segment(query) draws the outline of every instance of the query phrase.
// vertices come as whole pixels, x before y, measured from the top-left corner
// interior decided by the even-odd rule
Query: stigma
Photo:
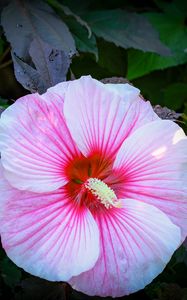
[[[89,178],[86,182],[84,186],[85,186],[85,188],[89,190],[107,209],[112,207],[116,207],[120,208],[121,207],[121,203],[117,198],[114,191],[105,183],[101,180],[96,178]]]

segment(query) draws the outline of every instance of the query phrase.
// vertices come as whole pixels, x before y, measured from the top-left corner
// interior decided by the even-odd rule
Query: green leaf
[[[165,75],[165,72],[158,71],[154,73],[153,74],[138,78],[133,81],[133,85],[140,89],[142,94],[144,98],[150,101],[151,101],[152,105],[156,105],[158,104],[162,106],[164,106],[163,99],[163,90],[170,82],[166,81],[168,80],[166,73]]]
[[[183,19],[174,18],[164,13],[147,13],[146,15],[149,20],[160,33],[160,38],[172,51],[173,55],[168,57],[164,57],[157,54],[151,53],[143,53],[142,51],[132,50],[128,50],[128,71],[127,78],[130,80],[140,77],[151,72],[155,70],[164,69],[172,66],[176,66],[187,62],[187,29],[185,25]]]
[[[1,110],[6,108],[10,105],[8,105],[8,100],[3,98],[0,96],[0,108]]]
[[[69,7],[63,5],[57,1],[55,0],[47,0],[48,3],[53,7],[66,23],[72,34],[75,40],[76,47],[78,51],[83,52],[87,52],[95,54],[96,60],[98,60],[98,51],[95,37],[92,33],[91,29],[87,22],[85,21],[79,16],[72,12],[69,8]]]
[[[171,2],[167,2],[159,0],[155,0],[156,5],[167,14],[175,18],[187,17],[187,1],[181,0],[174,0]]]
[[[75,39],[76,47],[79,50],[77,51],[84,52],[93,53],[95,56],[97,61],[98,59],[98,50],[95,37],[92,33],[90,37],[89,38],[87,30],[81,25],[74,20],[70,19],[66,21],[66,22],[70,30],[73,35],[74,39]]]
[[[53,7],[58,10],[62,10],[67,16],[71,16],[79,23],[87,29],[88,33],[88,37],[90,38],[92,34],[91,29],[87,23],[88,22],[86,22],[82,19],[81,18],[81,17],[72,12],[69,7],[68,7],[64,5],[63,5],[56,0],[47,0],[48,3]]]
[[[70,10],[77,13],[75,14],[81,15],[88,10],[90,5],[94,2],[94,3],[97,1],[93,0],[65,0],[61,1],[63,0],[58,0],[58,2],[63,3],[63,7],[64,5],[66,6],[70,9],[72,9]],[[57,0],[47,0],[48,3],[56,1]]]
[[[95,61],[92,55],[87,53],[86,54],[82,54],[78,57],[73,58],[71,66],[71,70],[76,78],[78,78],[84,75],[90,75],[95,78],[98,79],[100,79],[113,76],[108,70],[103,68],[98,64]]]
[[[1,276],[6,284],[11,287],[13,287],[20,282],[22,276],[21,271],[15,264],[13,264],[7,257],[2,260],[0,265],[1,271]]]
[[[182,106],[185,101],[186,99],[187,101],[187,84],[183,83],[174,83],[165,88],[163,95],[164,99],[164,105],[175,110],[181,109]]]
[[[93,56],[89,54],[82,54],[78,57],[76,57],[72,60],[71,69],[76,78],[78,78],[83,75],[90,75],[95,78],[100,79],[116,76],[125,77],[127,65],[126,60],[126,51],[120,47],[117,47],[112,43],[107,42],[102,39],[97,39],[97,43],[99,56],[98,62],[96,63]]]
[[[159,37],[157,32],[146,18],[142,15],[134,13],[129,13],[122,10],[118,9],[116,10],[106,10],[89,12],[84,15],[85,20],[87,21],[93,31],[97,36],[102,38],[109,42],[113,42],[116,46],[120,46],[124,48],[132,48],[139,49],[145,51],[150,51],[158,53],[164,55],[170,55],[170,50],[164,45],[160,42]]]
[[[107,42],[102,39],[98,39],[99,59],[98,64],[103,68],[107,70],[111,73],[112,76],[120,76],[125,77],[126,73],[127,64],[126,61],[126,54],[125,50],[120,47],[117,47],[112,43]]]

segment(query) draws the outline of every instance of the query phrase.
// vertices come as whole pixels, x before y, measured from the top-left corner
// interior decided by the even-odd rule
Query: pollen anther
[[[105,183],[101,180],[96,178],[90,178],[86,181],[85,185],[85,189],[86,188],[101,202],[106,208],[109,208],[113,206],[116,207],[120,207],[120,202],[117,198],[114,191]]]

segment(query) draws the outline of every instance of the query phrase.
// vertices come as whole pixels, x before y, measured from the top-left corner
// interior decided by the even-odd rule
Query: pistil
[[[103,204],[107,209],[113,207],[121,207],[121,202],[118,200],[116,195],[114,191],[105,183],[101,180],[96,178],[90,178],[86,181],[85,185],[85,189],[86,188]]]

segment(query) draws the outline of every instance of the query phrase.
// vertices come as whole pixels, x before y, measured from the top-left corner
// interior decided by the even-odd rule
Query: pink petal
[[[36,94],[24,96],[18,100],[4,112],[2,113],[0,123],[0,143],[2,163],[5,170],[4,173],[8,181],[15,187],[22,190],[28,190],[36,192],[45,192],[54,190],[68,182],[64,173],[64,168],[68,161],[79,152],[76,147],[72,139],[65,123],[62,111],[63,109],[63,100],[55,94],[49,92],[41,96]]]
[[[88,209],[84,208],[79,208],[70,200],[65,195],[62,188],[52,193],[38,194],[16,190],[10,186],[6,180],[1,177],[0,184],[1,199],[4,203],[1,203],[0,224],[0,228],[2,244],[7,254],[11,260],[26,271],[34,275],[53,281],[62,281],[67,280],[73,276],[90,269],[95,265],[99,255],[99,234],[97,225]]]
[[[40,95],[44,98],[49,98],[48,96],[51,94],[56,95],[58,99],[58,97],[60,97],[62,101],[63,101],[68,87],[70,82],[71,81],[67,81],[59,83],[54,86],[51,87],[47,89],[47,92],[42,95]]]
[[[98,224],[101,236],[101,254],[95,266],[90,270],[73,278],[69,281],[73,288],[90,295],[108,296],[117,297],[127,295],[145,287],[149,283],[162,271],[170,259],[173,253],[180,244],[180,229],[170,221],[166,215],[156,208],[150,205],[142,203],[138,201],[129,199],[123,200],[123,208],[119,209],[114,209],[102,212],[95,217]]]
[[[109,84],[105,84],[105,88],[106,87],[110,90],[117,93],[120,96],[125,100],[123,101],[133,101],[137,99],[137,96],[138,98],[140,94],[140,90],[129,84],[128,83],[124,84],[113,84],[107,83]]]
[[[108,156],[113,155],[121,145],[125,138],[131,134],[133,130],[142,125],[155,119],[155,115],[150,105],[142,100],[140,97],[134,97],[134,91],[131,98],[129,88],[127,88],[127,93],[121,95],[114,89],[109,86],[105,85],[98,81],[93,79],[89,76],[70,82],[65,97],[64,108],[64,112],[67,123],[73,138],[77,144],[82,153],[87,156],[94,152],[101,151],[103,155]],[[126,88],[122,88],[124,92]]]
[[[142,201],[156,206],[170,217],[172,221],[182,229],[182,241],[187,234],[187,189],[186,185],[187,179],[187,140],[184,133],[180,127],[171,121],[156,121],[151,123],[151,126],[148,124],[139,129],[123,143],[118,153],[114,164],[114,168],[117,173],[122,173],[123,181],[120,197],[128,197]]]
[[[125,102],[133,103],[133,105],[132,109],[133,109],[137,110],[137,114],[139,111],[139,113],[136,124],[135,123],[131,133],[136,129],[145,124],[148,122],[154,121],[159,119],[158,115],[155,113],[149,101],[144,101],[140,95],[140,90],[137,88],[131,85],[126,83],[127,84],[106,84],[105,86],[110,90],[117,93],[122,99]],[[133,120],[130,121],[133,122]]]

